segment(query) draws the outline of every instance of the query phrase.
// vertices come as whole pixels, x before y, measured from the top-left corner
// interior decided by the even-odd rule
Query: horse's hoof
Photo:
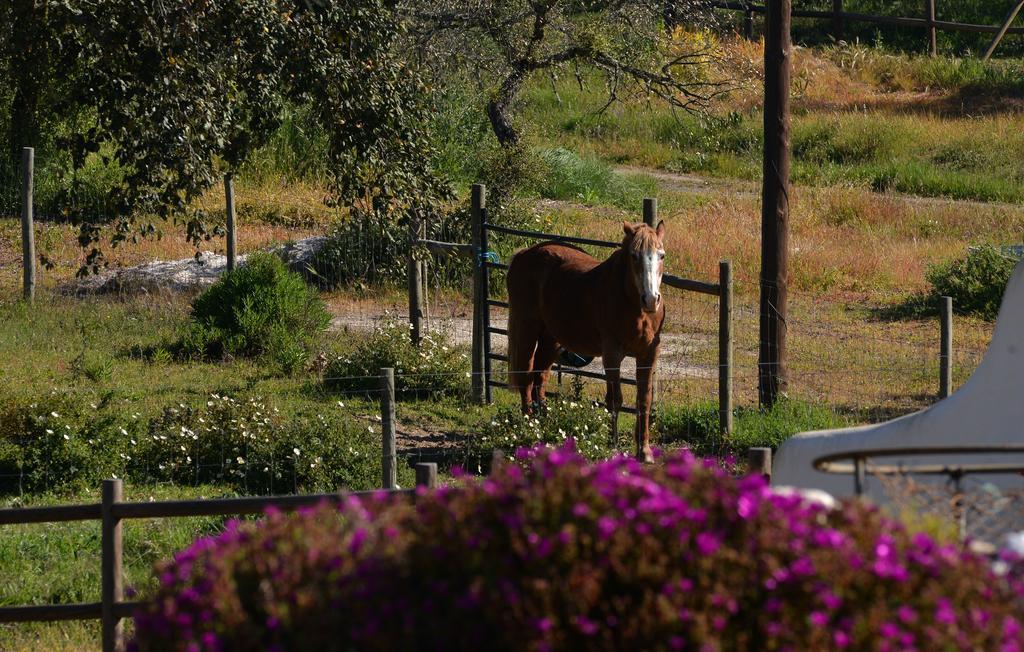
[[[654,464],[654,458],[652,450],[648,448],[638,452],[636,456],[637,460],[645,464]]]

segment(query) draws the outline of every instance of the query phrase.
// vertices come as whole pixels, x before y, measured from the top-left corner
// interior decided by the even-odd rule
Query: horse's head
[[[642,223],[638,224],[622,223],[625,235],[622,246],[629,270],[639,296],[642,308],[645,312],[657,312],[661,302],[660,286],[662,279],[665,254],[663,239],[665,232],[664,222],[660,221],[655,229]]]

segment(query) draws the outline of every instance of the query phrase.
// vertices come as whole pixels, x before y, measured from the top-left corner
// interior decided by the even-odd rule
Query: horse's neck
[[[609,284],[615,288],[615,298],[621,298],[625,300],[625,305],[619,306],[631,314],[635,313],[638,315],[643,312],[639,293],[633,280],[630,275],[629,265],[626,259],[627,253],[621,248],[615,251],[600,267],[604,267],[603,271],[611,280]]]

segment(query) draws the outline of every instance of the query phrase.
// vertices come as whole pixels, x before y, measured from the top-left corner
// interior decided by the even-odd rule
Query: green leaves
[[[394,47],[401,30],[388,0],[229,0],[140,2],[129,0],[50,0],[46,5],[53,13],[35,14],[35,28],[48,36],[61,33],[62,56],[81,63],[78,67],[54,68],[53,56],[23,72],[27,80],[44,73],[47,90],[60,93],[66,116],[83,110],[95,115],[95,126],[68,141],[75,171],[83,167],[89,155],[103,148],[124,174],[110,197],[116,218],[114,244],[147,231],[142,215],[183,221],[189,238],[197,243],[212,236],[205,215],[193,208],[194,200],[218,181],[223,172],[238,169],[278,128],[288,108],[308,107],[312,117],[328,134],[327,156],[334,204],[350,205],[360,202],[375,211],[428,213],[437,200],[448,196],[448,187],[432,170],[433,153],[425,125],[429,110],[422,82],[395,54]],[[81,212],[73,216],[82,224],[81,241],[84,248],[97,243],[96,216]],[[0,11],[0,20],[13,30],[17,11]],[[94,269],[103,264],[101,251],[94,249],[87,262]],[[27,38],[16,54],[23,55],[32,42]],[[13,53],[0,54],[13,62]]]

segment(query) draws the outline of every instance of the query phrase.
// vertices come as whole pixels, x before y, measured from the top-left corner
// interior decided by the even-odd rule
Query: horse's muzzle
[[[642,307],[645,312],[653,313],[657,311],[659,307],[661,299],[660,293],[651,295],[645,294],[642,298]]]

